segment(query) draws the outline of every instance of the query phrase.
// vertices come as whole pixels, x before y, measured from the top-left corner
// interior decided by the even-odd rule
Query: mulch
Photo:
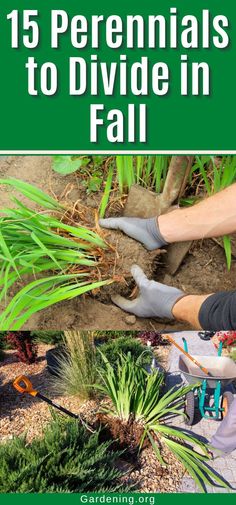
[[[15,378],[20,375],[28,376],[36,389],[73,412],[82,414],[88,423],[92,424],[99,409],[99,402],[91,400],[82,403],[78,397],[63,397],[57,395],[53,386],[50,375],[47,370],[45,355],[46,351],[52,347],[47,345],[38,345],[38,359],[35,364],[29,365],[19,362],[14,351],[6,351],[4,359],[0,364],[0,443],[11,439],[15,436],[25,434],[28,442],[39,436],[42,436],[43,429],[51,419],[50,411],[46,403],[29,395],[21,395],[13,388],[12,383]],[[121,480],[126,483],[133,484],[139,492],[174,492],[178,489],[184,473],[183,467],[166,448],[163,448],[162,455],[167,464],[166,467],[161,467],[151,448],[147,447],[141,452],[137,463],[129,465],[125,469],[126,473]],[[165,366],[167,362],[167,349],[164,347],[156,349],[158,357],[163,350],[163,359],[161,364]]]

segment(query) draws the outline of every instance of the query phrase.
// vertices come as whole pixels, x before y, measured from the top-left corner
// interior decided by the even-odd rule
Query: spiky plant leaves
[[[183,415],[183,407],[185,400],[185,395],[196,386],[190,385],[179,388],[174,387],[164,393],[163,389],[164,375],[157,370],[153,370],[150,374],[132,358],[131,354],[125,355],[121,354],[115,367],[112,367],[106,357],[102,355],[105,367],[98,370],[101,378],[101,384],[97,385],[97,389],[111,400],[112,406],[103,410],[108,414],[118,418],[126,424],[131,420],[135,423],[143,423],[143,434],[140,441],[140,449],[143,445],[144,441],[148,438],[160,463],[163,464],[159,444],[165,444],[181,462],[203,492],[207,484],[216,483],[224,487],[228,487],[227,483],[211,470],[206,464],[209,458],[206,444],[200,441],[194,434],[190,435],[186,430],[177,428],[167,423],[177,415]],[[194,446],[199,446],[205,455],[200,454],[193,449]]]
[[[115,463],[121,453],[110,450],[109,442],[99,443],[99,433],[89,434],[84,427],[75,420],[64,421],[54,416],[54,419],[45,430],[43,436],[28,444],[24,437],[16,437],[11,441],[0,444],[0,493],[40,493],[53,492],[58,493],[62,492],[67,493],[81,492],[124,491],[118,481],[121,474]]]

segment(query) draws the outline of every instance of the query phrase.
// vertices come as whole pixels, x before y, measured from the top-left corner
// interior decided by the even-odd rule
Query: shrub
[[[31,335],[37,343],[53,344],[53,345],[61,343],[63,340],[63,332],[61,331],[33,331],[32,330]]]
[[[0,493],[44,493],[48,492],[63,493],[111,491],[123,490],[117,481],[121,473],[114,464],[120,454],[109,449],[109,442],[99,443],[99,433],[89,434],[84,427],[75,420],[66,421],[55,417],[54,421],[45,429],[43,438],[35,439],[31,444],[27,444],[24,437],[17,437],[10,441],[0,445]]]
[[[136,337],[137,335],[137,331],[132,330],[130,331],[114,331],[109,330],[105,331],[95,331],[94,334],[94,338],[95,342],[98,342],[105,343],[105,342],[120,338],[121,337],[130,337],[128,338]]]
[[[29,331],[21,331],[17,332],[11,332],[6,335],[7,340],[13,347],[17,349],[17,356],[19,361],[30,364],[34,363],[36,361],[37,353],[37,348]]]
[[[130,353],[135,361],[140,358],[142,365],[150,365],[152,358],[152,351],[145,346],[136,339],[131,337],[118,337],[120,338],[110,340],[106,343],[102,344],[99,348],[103,354],[108,360],[112,366],[115,366],[119,357],[120,353],[126,354]],[[97,353],[98,355],[98,360],[101,364],[101,354]]]
[[[169,342],[163,338],[162,334],[158,332],[152,331],[146,331],[142,332],[139,332],[138,335],[139,339],[145,344],[150,343],[151,346],[165,345],[169,345]]]
[[[58,369],[53,381],[57,392],[67,395],[77,395],[82,399],[88,399],[92,394],[91,386],[97,381],[97,365],[96,352],[92,332],[83,332],[69,331],[64,333],[63,341],[65,345],[65,349],[60,355],[55,358],[58,364]]]

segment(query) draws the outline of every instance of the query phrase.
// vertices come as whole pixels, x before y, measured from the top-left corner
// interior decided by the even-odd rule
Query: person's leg
[[[230,453],[236,449],[236,399],[235,399],[229,409],[228,415],[224,418],[215,434],[212,438],[210,445],[215,449],[224,453]]]

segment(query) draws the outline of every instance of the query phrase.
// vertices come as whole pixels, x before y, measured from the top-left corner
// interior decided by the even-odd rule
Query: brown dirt
[[[145,272],[147,276],[152,277],[157,263],[157,252],[151,254],[138,243],[134,240],[126,236],[120,232],[115,232],[111,230],[109,232],[103,233],[106,242],[112,246],[112,249],[104,252],[104,259],[103,270],[105,273],[106,278],[117,279],[117,281],[101,288],[96,295],[96,299],[109,304],[111,299],[111,295],[116,294],[120,294],[123,296],[129,296],[134,287],[134,282],[130,272],[131,266],[135,263],[139,265]]]
[[[178,491],[182,479],[185,472],[183,467],[180,462],[178,462],[167,448],[163,447],[162,450],[162,454],[163,458],[166,463],[166,467],[161,466],[157,461],[156,457],[151,448],[147,448],[140,454],[139,467],[132,470],[123,480],[129,484],[134,484],[138,491],[144,493],[152,492],[159,493],[170,493]]]
[[[191,249],[176,274],[172,276],[167,273],[165,254],[158,256],[158,263],[153,265],[153,256],[137,243],[119,233],[103,231],[105,239],[117,245],[118,257],[111,261],[111,273],[124,278],[122,283],[117,282],[95,295],[86,295],[74,300],[64,302],[36,314],[25,324],[24,329],[94,329],[129,330],[132,324],[132,329],[147,330],[164,330],[173,329],[178,330],[187,329],[185,324],[156,320],[149,320],[132,318],[110,303],[110,293],[118,290],[124,295],[130,295],[134,285],[130,276],[129,271],[131,264],[135,262],[143,266],[148,276],[165,283],[179,287],[190,293],[208,293],[218,290],[226,290],[235,289],[236,260],[233,260],[231,271],[227,271],[224,253],[223,249],[212,240],[194,243]],[[16,177],[36,185],[46,191],[58,196],[60,200],[74,203],[78,201],[83,205],[88,205],[93,211],[98,208],[101,195],[95,194],[87,195],[84,187],[81,183],[79,177],[74,175],[63,177],[51,171],[51,158],[47,156],[12,156],[0,161],[0,177]],[[0,208],[9,205],[9,198],[13,192],[10,188],[0,186]],[[111,212],[117,212],[116,204]],[[27,198],[23,198],[23,202],[27,202]],[[151,274],[154,267],[156,272]]]
[[[231,269],[230,271],[227,270],[224,252],[222,248],[212,240],[208,239],[204,241],[194,242],[188,254],[176,274],[173,277],[166,273],[166,267],[164,262],[158,269],[157,276],[160,281],[180,288],[187,292],[196,294],[211,293],[218,291],[234,290],[236,286],[236,262],[233,258]]]
[[[129,448],[130,451],[137,451],[143,434],[143,428],[142,424],[134,423],[132,419],[125,423],[120,420],[120,419],[103,414],[98,414],[97,418],[100,424],[105,427],[106,435],[108,439],[112,439],[118,442],[119,449],[125,449]]]

